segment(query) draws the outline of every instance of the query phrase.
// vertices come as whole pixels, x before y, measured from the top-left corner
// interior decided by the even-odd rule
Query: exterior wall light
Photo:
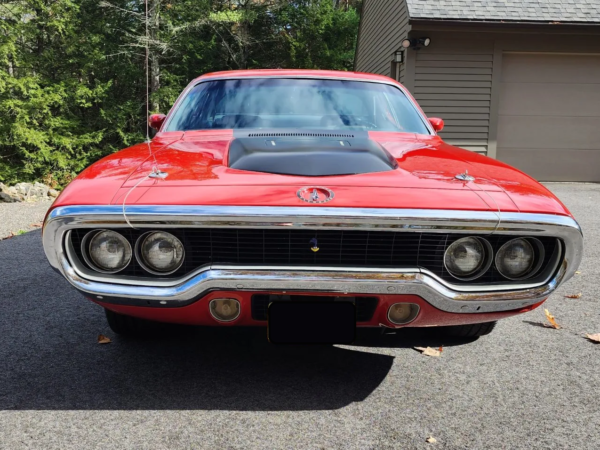
[[[429,46],[431,42],[431,40],[428,36],[423,38],[412,38],[403,40],[401,44],[403,48],[407,49],[410,48],[414,50],[419,50],[420,48]]]
[[[404,51],[402,50],[398,50],[394,53],[394,57],[393,61],[396,63],[402,63],[403,61]]]

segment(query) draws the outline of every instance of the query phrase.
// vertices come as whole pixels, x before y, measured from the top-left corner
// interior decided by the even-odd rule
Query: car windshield
[[[259,128],[270,129],[290,128],[319,130],[336,129],[404,132],[430,134],[415,106],[400,89],[388,84],[354,81],[318,79],[263,78],[253,79],[236,79],[201,82],[192,88],[180,103],[166,126],[166,131],[185,131],[189,130]]]

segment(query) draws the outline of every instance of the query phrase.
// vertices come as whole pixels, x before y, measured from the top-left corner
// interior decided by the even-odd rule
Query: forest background
[[[360,0],[147,0],[148,20],[145,19],[146,2],[142,0],[0,0],[0,182],[12,184],[18,181],[41,181],[53,187],[62,187],[88,165],[106,155],[144,140],[146,131],[146,46],[149,50],[150,112],[167,112],[183,88],[194,78],[204,73],[224,70],[258,68],[352,69],[359,22]]]

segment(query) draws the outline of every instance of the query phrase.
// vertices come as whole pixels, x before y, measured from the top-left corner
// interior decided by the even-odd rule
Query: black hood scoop
[[[323,176],[346,175],[390,171],[397,168],[397,162],[381,145],[368,138],[367,132],[338,133],[318,132],[299,132],[295,133],[275,132],[250,132],[246,131],[242,133],[236,132],[229,148],[228,166],[235,169],[258,172],[302,176]]]

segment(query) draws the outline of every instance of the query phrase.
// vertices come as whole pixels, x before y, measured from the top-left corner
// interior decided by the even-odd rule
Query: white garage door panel
[[[497,135],[497,158],[514,166],[542,181],[600,181],[600,55],[532,54],[514,54],[508,53],[503,55]]]
[[[600,55],[572,55],[550,54],[519,54],[505,53],[502,64],[503,82],[555,83],[569,82],[574,83],[597,83],[600,78]]]
[[[501,145],[505,148],[562,149],[572,150],[577,149],[597,150],[600,139],[600,128],[599,119],[592,117],[564,117],[554,116],[550,117],[532,116],[500,116],[498,126],[498,133],[502,136]]]
[[[527,83],[501,83],[501,101],[499,115],[518,115],[591,116],[600,117],[600,83],[590,84],[546,83],[539,84]]]
[[[544,181],[599,181],[600,151],[560,149],[551,150],[537,149],[517,149],[497,148],[503,155],[502,161],[519,169],[536,179]]]

